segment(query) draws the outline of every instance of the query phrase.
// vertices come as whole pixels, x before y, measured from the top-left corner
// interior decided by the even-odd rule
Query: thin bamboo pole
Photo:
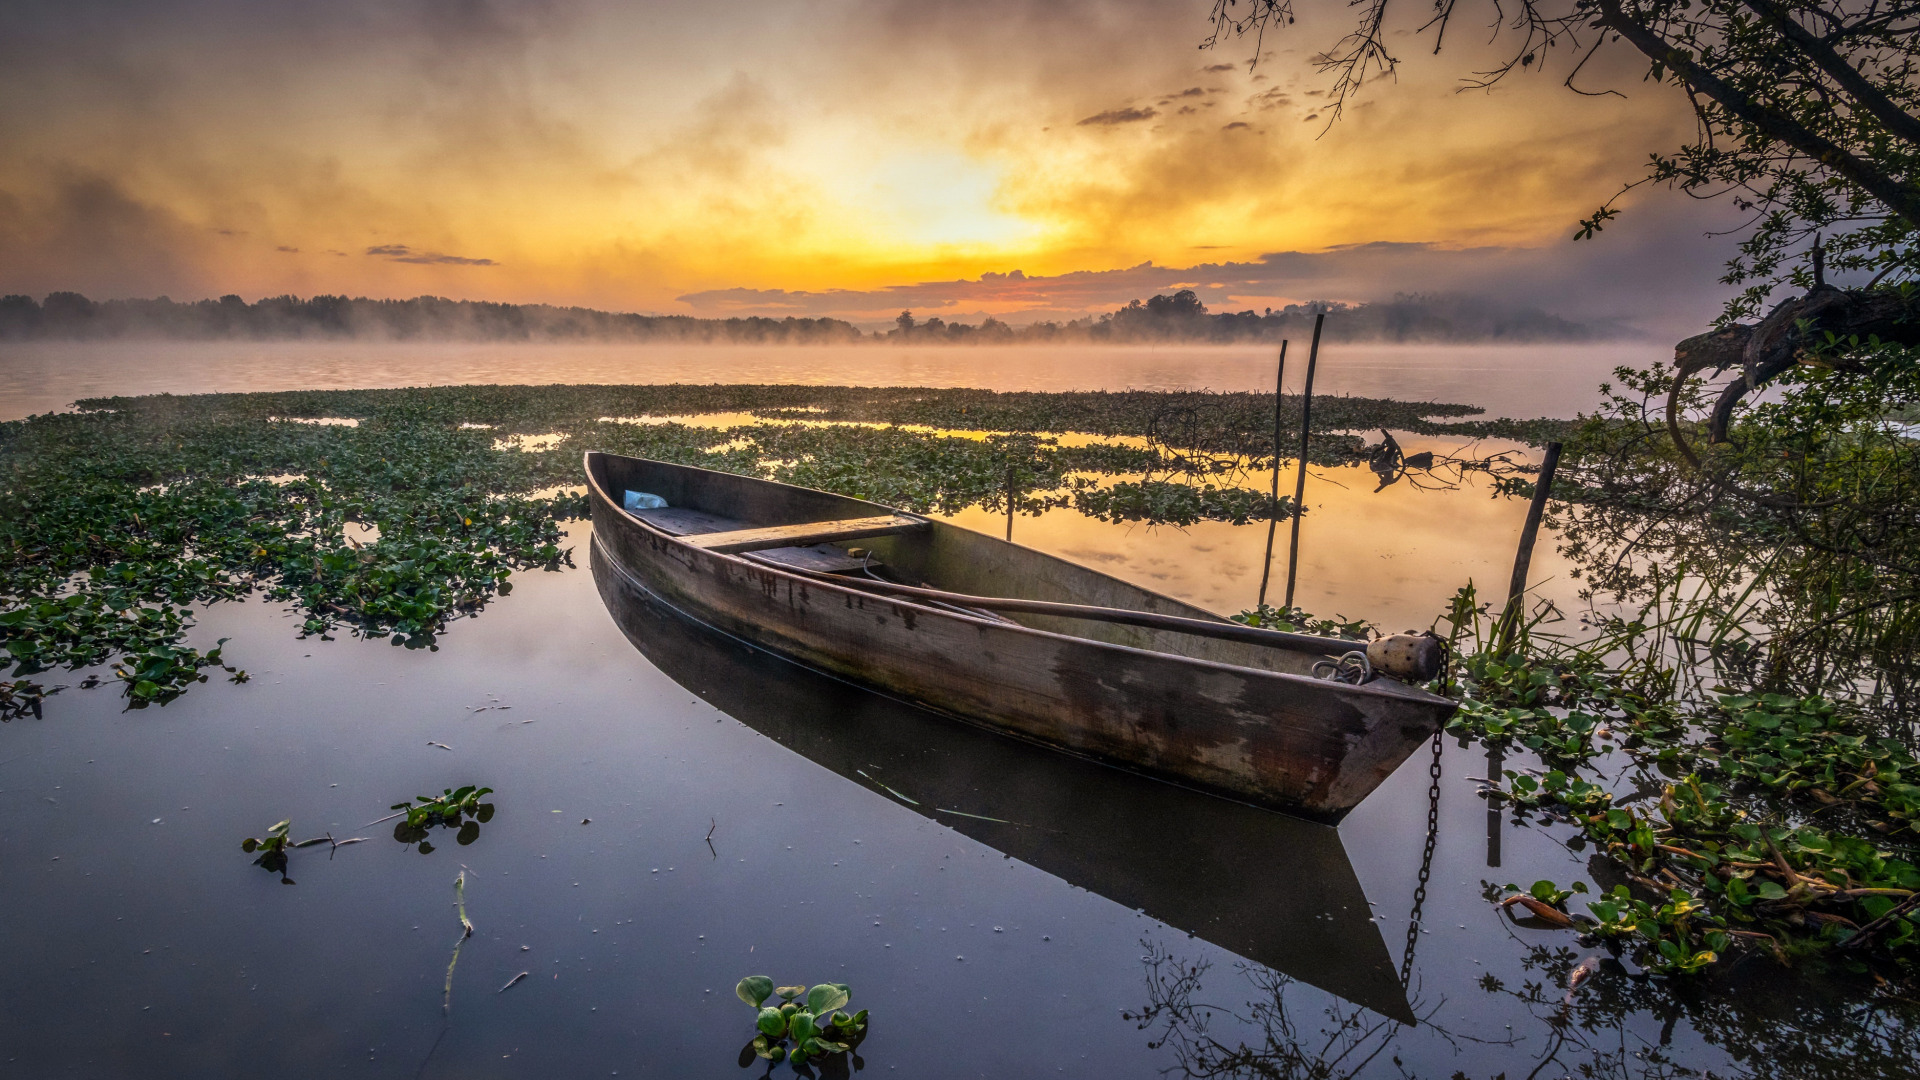
[[[1258,609],[1264,609],[1271,569],[1273,548],[1277,530],[1278,512],[1278,497],[1280,477],[1282,426],[1282,409],[1285,361],[1289,342],[1283,339],[1280,349],[1276,379],[1276,393],[1272,447],[1274,457],[1270,500],[1275,510],[1270,516],[1262,574],[1257,601]]]
[[[1316,314],[1302,399],[1301,439],[1291,532],[1285,605],[1290,611],[1294,605],[1301,518],[1308,460],[1308,449],[1311,426],[1311,408],[1312,390],[1325,313]]]

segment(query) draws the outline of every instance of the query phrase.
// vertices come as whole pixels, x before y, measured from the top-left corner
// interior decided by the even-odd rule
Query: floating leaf
[[[736,995],[745,1003],[756,1008],[760,1007],[773,990],[772,980],[765,976],[749,976],[740,980],[736,987]]]
[[[811,988],[807,993],[806,1000],[809,1011],[817,1016],[828,1014],[847,1004],[850,998],[850,991],[842,984],[819,984]]]

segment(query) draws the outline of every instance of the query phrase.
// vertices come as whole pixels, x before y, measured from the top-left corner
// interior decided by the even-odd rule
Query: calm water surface
[[[791,383],[825,385],[902,385],[1046,391],[1109,389],[1271,391],[1275,351],[1262,346],[789,347],[628,345],[155,342],[0,344],[0,420],[65,408],[78,398],[109,395],[403,387],[415,385],[593,383]],[[1569,416],[1598,402],[1595,388],[1618,365],[1642,367],[1671,358],[1671,347],[1647,341],[1593,345],[1457,346],[1346,344],[1324,346],[1314,388],[1321,393],[1477,404],[1494,416]],[[1289,387],[1297,390],[1304,376],[1304,354],[1293,354]]]
[[[113,687],[59,693],[42,717],[0,727],[0,1075],[8,1076],[733,1077],[753,1016],[731,993],[742,975],[851,984],[854,1007],[874,1010],[862,1073],[919,1077],[1379,1076],[1910,1076],[1918,1039],[1901,1008],[1752,959],[1677,989],[1609,967],[1569,998],[1564,977],[1586,953],[1567,933],[1511,923],[1488,900],[1501,884],[1600,877],[1560,831],[1490,819],[1476,781],[1501,765],[1453,744],[1416,756],[1336,831],[1187,792],[973,730],[785,664],[654,607],[589,566],[587,526],[572,530],[577,569],[516,575],[514,592],[451,628],[434,653],[360,640],[296,639],[297,619],[262,601],[204,611],[194,644],[222,639],[251,682],[206,684],[166,707],[125,713]],[[641,360],[662,380],[923,383],[1027,388],[1147,385],[1259,388],[1267,358],[1250,350],[1062,350],[1047,362],[978,350],[623,350],[405,349],[168,346],[10,350],[0,356],[6,416],[56,408],[82,394],[459,382],[641,381]],[[1445,493],[1373,488],[1365,469],[1324,470],[1310,481],[1298,600],[1309,609],[1422,627],[1464,579],[1502,582],[1524,507],[1471,486]],[[1015,521],[1014,538],[1223,612],[1251,604],[1265,529],[1205,524],[1186,530],[1109,525],[1056,511]],[[1329,349],[1321,383],[1357,393],[1476,401],[1526,416],[1558,412],[1541,386],[1589,384],[1621,357],[1602,350],[1405,352]],[[470,783],[492,785],[498,812],[469,847],[446,838],[423,856],[375,822],[401,799]],[[290,816],[295,836],[371,837],[366,843],[293,852],[289,886],[250,864],[238,841]],[[458,925],[452,883],[463,868],[473,935],[444,994]],[[1571,600],[1569,568],[1542,548],[1534,573],[1545,594]],[[1209,1040],[1239,1055],[1236,1070],[1201,1067]],[[955,520],[997,534],[1005,520],[974,512]],[[1472,355],[1506,364],[1496,379],[1471,372]]]
[[[59,694],[45,715],[0,729],[0,855],[8,917],[0,925],[0,1047],[10,1076],[730,1076],[753,1028],[732,984],[758,972],[782,982],[845,981],[874,1016],[863,1071],[913,1077],[1157,1077],[1183,1060],[1162,1028],[1323,1060],[1347,1052],[1331,1075],[1486,1076],[1566,1073],[1606,1059],[1613,1075],[1651,1075],[1662,1057],[1736,1076],[1775,1072],[1756,1052],[1805,1067],[1786,1075],[1902,1075],[1910,1039],[1899,1016],[1851,1012],[1757,964],[1680,998],[1606,971],[1566,1008],[1558,981],[1582,953],[1567,934],[1511,925],[1485,899],[1489,884],[1584,876],[1585,859],[1542,831],[1492,823],[1474,792],[1486,758],[1447,744],[1434,781],[1423,751],[1335,831],[1187,792],[973,730],[789,666],[627,595],[587,567],[519,576],[515,592],[443,636],[438,653],[357,640],[297,640],[294,620],[269,603],[224,604],[205,613],[196,641],[232,636],[227,654],[254,679],[200,687],[167,707],[125,713],[111,688]],[[424,857],[371,823],[404,797],[469,783],[493,785],[498,812],[470,847],[446,841]],[[289,886],[250,864],[238,842],[286,816],[296,836],[372,837],[364,844],[293,852]],[[475,936],[462,947],[444,1015],[446,968],[459,934],[452,884],[462,868]],[[1875,1054],[1822,1060],[1819,1046],[1863,1040]],[[1126,1015],[1172,1002],[1145,1031]],[[1543,981],[1545,1005],[1505,991]],[[1174,969],[1198,973],[1184,994],[1168,991]],[[589,542],[583,525],[570,538],[582,564]]]

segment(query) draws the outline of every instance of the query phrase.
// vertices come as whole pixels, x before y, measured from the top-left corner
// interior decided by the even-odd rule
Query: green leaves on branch
[[[758,1010],[755,1023],[758,1032],[741,1054],[740,1065],[749,1067],[756,1058],[774,1063],[786,1060],[798,1068],[814,1058],[823,1058],[853,1051],[867,1035],[867,1010],[850,1015],[841,1010],[850,1002],[850,991],[846,984],[775,987],[767,976],[750,976],[737,983],[736,994],[745,1004]],[[782,1001],[778,1006],[766,1005],[767,1000],[776,996]],[[854,1062],[856,1069],[860,1063],[856,1055]]]

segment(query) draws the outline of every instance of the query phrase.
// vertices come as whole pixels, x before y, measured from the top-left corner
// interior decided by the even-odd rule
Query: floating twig
[[[528,971],[522,971],[513,977],[496,992],[497,994],[502,993],[516,985],[523,980],[528,978],[530,974]]]
[[[920,805],[917,801],[908,797],[880,781],[872,777],[863,770],[855,769],[858,774],[904,802],[916,806]]]
[[[451,746],[440,742],[429,741],[426,745],[439,747],[446,750],[450,751],[454,750]]]
[[[474,929],[465,912],[464,899],[464,886],[466,871],[463,867],[455,882],[456,906],[463,933],[456,941],[446,974],[443,997],[443,1015],[450,1015],[450,1003],[453,974],[462,947],[467,939],[472,936]]]

